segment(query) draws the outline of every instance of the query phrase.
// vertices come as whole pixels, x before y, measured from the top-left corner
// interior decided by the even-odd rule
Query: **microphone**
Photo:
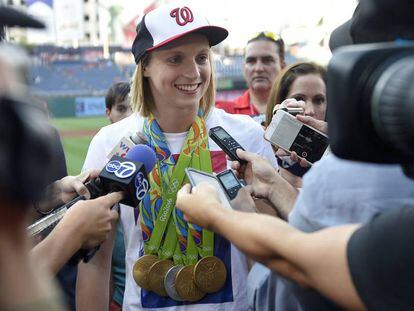
[[[147,175],[154,167],[156,163],[156,157],[155,153],[149,146],[145,145],[140,145],[139,144],[140,148],[132,148],[128,154],[127,154],[126,158],[137,162],[142,162],[144,167],[144,172],[138,172],[135,178],[135,186],[136,192],[135,196],[139,202],[141,201],[149,190],[149,184],[148,180]]]
[[[145,145],[137,145],[132,147],[130,151],[126,156],[130,158],[124,158],[117,156],[112,157],[102,170],[98,178],[92,180],[85,184],[91,195],[91,199],[93,199],[111,192],[119,191],[123,191],[127,194],[120,203],[134,207],[138,205],[149,189],[149,184],[147,178],[147,172],[151,171],[155,165],[156,161],[155,152],[149,147]],[[68,209],[78,201],[85,199],[83,196],[77,196],[69,202],[55,210],[47,216],[39,220],[27,228],[30,237],[37,237],[47,228],[51,229],[61,220]],[[82,258],[86,263],[91,259],[100,246],[91,250],[79,250],[70,261],[76,264]]]
[[[120,203],[133,207],[137,207],[143,197],[149,189],[149,185],[147,179],[147,172],[151,171],[155,165],[156,161],[155,152],[148,146],[140,144],[132,147],[125,158],[114,155],[101,172],[99,176],[102,184],[103,192],[106,193],[123,190],[127,195]]]
[[[125,137],[121,138],[121,140],[116,144],[112,150],[108,155],[107,158],[110,159],[114,156],[119,156],[123,158],[125,157],[133,146],[140,144],[146,145],[147,144],[147,140],[145,136],[140,132],[138,132],[132,135],[129,134]]]

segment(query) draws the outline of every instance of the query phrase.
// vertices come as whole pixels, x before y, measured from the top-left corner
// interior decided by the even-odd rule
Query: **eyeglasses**
[[[248,43],[255,40],[263,38],[263,39],[267,39],[276,42],[280,40],[282,40],[281,37],[274,33],[269,31],[262,31],[254,34],[248,41]]]

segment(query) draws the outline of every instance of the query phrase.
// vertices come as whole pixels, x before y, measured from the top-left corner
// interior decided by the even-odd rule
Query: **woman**
[[[193,167],[209,172],[219,172],[228,167],[225,155],[207,135],[209,129],[220,125],[246,149],[266,157],[277,167],[270,145],[264,141],[262,128],[247,116],[230,115],[219,109],[214,108],[214,84],[210,46],[217,44],[227,37],[227,30],[209,25],[199,12],[189,7],[179,7],[169,4],[148,13],[137,27],[137,36],[131,49],[137,65],[131,91],[131,106],[135,112],[132,116],[102,129],[94,138],[90,145],[84,168],[102,168],[107,162],[106,156],[121,138],[131,132],[143,132],[157,156],[157,164],[149,174],[150,190],[140,206],[140,217],[136,209],[121,205],[120,212],[126,249],[126,285],[123,310],[141,310],[145,308],[162,308],[166,310],[243,310],[247,308],[245,283],[247,272],[245,257],[221,237],[215,235],[210,250],[223,262],[227,272],[227,278],[222,288],[216,292],[193,299],[186,298],[184,302],[166,297],[163,288],[154,287],[155,278],[147,277],[148,261],[159,255],[158,262],[176,267],[180,259],[187,260],[185,267],[190,267],[194,260],[190,253],[195,249],[189,242],[197,240],[189,238],[188,230],[180,231],[179,225],[182,216],[174,209],[176,193],[184,181],[184,167]],[[106,242],[88,265],[80,264],[77,291],[79,310],[107,310],[108,277],[109,273],[111,244]],[[176,232],[180,242],[175,249],[167,240]],[[183,285],[192,283],[192,277]],[[143,262],[147,265],[145,269],[141,269]],[[161,237],[167,232],[165,240]]]
[[[266,124],[270,124],[273,116],[277,109],[285,107],[303,107],[304,117],[298,114],[297,118],[308,125],[315,126],[315,124],[307,124],[310,122],[316,123],[311,118],[322,121],[325,120],[327,107],[326,94],[327,73],[324,67],[310,62],[300,62],[284,69],[280,76],[275,82],[273,86],[269,97],[266,114]],[[292,161],[286,152],[279,149],[276,153],[280,167],[280,174],[294,186],[300,189],[301,185],[301,177],[305,174],[308,169]],[[318,130],[322,124],[317,124]]]

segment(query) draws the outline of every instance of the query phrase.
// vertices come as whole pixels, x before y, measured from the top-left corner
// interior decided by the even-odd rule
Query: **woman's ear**
[[[144,66],[143,69],[143,76],[145,77],[149,77],[149,71],[147,66]]]

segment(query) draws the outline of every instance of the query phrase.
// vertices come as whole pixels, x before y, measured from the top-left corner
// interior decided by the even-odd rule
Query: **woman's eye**
[[[203,64],[205,64],[208,60],[208,55],[202,55],[198,56],[198,60],[197,58],[198,63]]]
[[[175,64],[180,62],[181,61],[181,57],[179,56],[175,56],[170,58],[167,60],[171,63]]]
[[[293,98],[298,101],[302,101],[306,102],[306,99],[305,98],[300,96],[297,96]]]
[[[315,104],[320,105],[324,103],[325,103],[326,99],[324,97],[320,97],[318,98],[317,98],[314,100]]]

